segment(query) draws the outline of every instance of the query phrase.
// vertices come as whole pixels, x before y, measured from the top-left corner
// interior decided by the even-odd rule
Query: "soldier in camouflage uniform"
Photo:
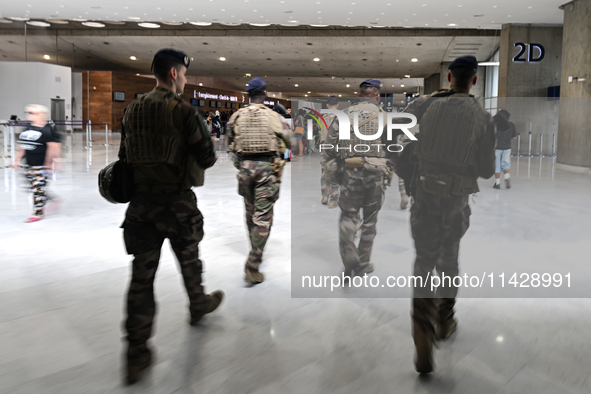
[[[281,118],[277,113],[266,107],[263,103],[267,97],[265,89],[267,84],[261,79],[257,77],[250,81],[247,89],[251,102],[249,106],[241,109],[232,115],[228,123],[230,127],[229,141],[231,150],[236,156],[236,166],[239,171],[238,176],[238,192],[244,199],[246,215],[246,221],[251,249],[245,265],[245,281],[254,284],[264,282],[264,276],[259,270],[262,260],[263,251],[269,236],[273,220],[273,207],[279,196],[281,174],[285,161],[278,156],[283,154],[284,148],[290,148],[289,128],[284,128]]]
[[[196,197],[190,187],[203,185],[204,169],[212,166],[216,160],[212,142],[202,119],[191,106],[181,102],[178,95],[182,93],[186,82],[185,74],[190,61],[184,53],[170,49],[163,49],[156,54],[152,66],[157,82],[155,89],[131,103],[125,115],[119,157],[127,160],[133,169],[134,191],[122,225],[127,252],[134,255],[131,281],[127,298],[127,318],[125,324],[128,343],[125,374],[128,383],[133,383],[141,377],[142,370],[151,364],[152,358],[147,342],[151,335],[156,306],[153,285],[164,239],[168,238],[179,263],[189,300],[190,324],[194,325],[206,314],[216,310],[224,297],[220,290],[206,296],[202,283],[202,263],[199,257],[199,243],[203,237],[203,217],[197,206]]]
[[[329,158],[326,152],[321,152],[321,159],[320,163],[321,167],[321,187],[322,197],[321,202],[324,206],[328,204],[328,208],[335,208],[338,206],[339,190],[339,185],[334,183],[329,182],[324,166]],[[327,101],[327,109],[338,109],[339,104],[337,98],[331,95]],[[320,133],[320,144],[326,144],[328,139],[328,129],[322,129]],[[330,127],[337,117],[333,114],[326,114],[324,117],[327,124]]]
[[[477,177],[490,178],[494,172],[494,127],[490,116],[469,93],[472,86],[476,83],[477,61],[471,56],[457,58],[449,67],[448,79],[451,83],[449,90],[437,92],[430,97],[422,97],[412,102],[405,111],[415,115],[420,125],[415,152],[419,165],[416,191],[411,209],[411,228],[416,251],[413,274],[422,278],[427,285],[414,287],[412,308],[413,336],[416,348],[415,369],[422,374],[434,371],[433,342],[437,339],[447,339],[456,328],[457,323],[453,316],[457,287],[441,286],[433,293],[428,283],[429,277],[435,269],[439,275],[454,277],[459,274],[458,263],[459,242],[469,227],[470,208],[468,202],[469,194],[478,192]]]
[[[347,276],[357,275],[361,276],[373,272],[374,267],[370,260],[373,242],[377,232],[376,227],[378,214],[384,202],[387,177],[390,167],[390,160],[395,156],[383,147],[372,147],[368,152],[358,152],[365,148],[355,149],[356,144],[376,144],[380,143],[387,145],[386,133],[382,133],[380,141],[367,141],[358,139],[351,131],[351,140],[339,140],[339,123],[337,118],[331,125],[328,132],[328,141],[331,145],[338,146],[338,151],[334,149],[326,150],[328,157],[337,157],[343,162],[344,170],[340,187],[339,205],[341,212],[339,223],[339,247],[341,258],[345,267],[345,272]],[[376,79],[370,79],[363,82],[360,86],[360,94],[361,102],[353,105],[344,111],[349,116],[352,129],[354,124],[354,114],[358,113],[358,127],[361,134],[368,135],[375,135],[378,128],[380,115],[384,120],[383,125],[386,125],[386,113],[377,105],[380,95],[381,82]],[[377,170],[366,165],[368,161],[379,164]],[[361,229],[359,244],[355,245],[355,237]]]

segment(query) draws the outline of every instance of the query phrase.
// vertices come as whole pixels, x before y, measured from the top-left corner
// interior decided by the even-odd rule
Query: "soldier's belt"
[[[345,159],[345,166],[348,168],[360,168],[364,167],[365,162],[363,158],[361,157],[352,157],[354,158],[349,158]]]
[[[264,155],[241,155],[239,160],[259,161],[269,162],[273,162],[274,158],[274,156]]]

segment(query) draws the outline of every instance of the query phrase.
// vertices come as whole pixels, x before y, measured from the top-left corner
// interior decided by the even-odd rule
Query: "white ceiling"
[[[504,23],[547,23],[562,24],[564,12],[557,8],[568,0],[421,0],[417,1],[383,0],[229,0],[205,0],[197,1],[175,0],[164,2],[152,0],[143,1],[119,0],[82,1],[76,0],[26,0],[22,2],[5,0],[0,8],[1,16],[5,18],[16,17],[28,17],[34,19],[58,18],[63,19],[83,19],[103,21],[120,21],[135,22],[142,21],[165,22],[264,23],[294,25],[325,25],[421,27],[446,27],[455,23],[460,28],[496,28]]]

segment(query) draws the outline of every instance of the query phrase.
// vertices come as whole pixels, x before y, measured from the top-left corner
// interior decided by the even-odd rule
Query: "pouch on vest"
[[[364,158],[362,157],[351,157],[353,158],[349,158],[345,159],[345,166],[348,168],[360,168],[364,167],[365,163]]]
[[[451,196],[451,192],[453,180],[453,176],[445,174],[425,174],[419,176],[419,180],[418,185],[422,190],[438,197],[446,198]]]
[[[364,158],[364,164],[363,169],[372,172],[382,173],[388,175],[392,173],[392,170],[388,167],[387,162],[388,164],[388,159],[382,158],[368,157]]]
[[[479,192],[478,182],[474,176],[462,175],[456,175],[453,180],[451,194],[456,195],[466,195],[475,193]]]

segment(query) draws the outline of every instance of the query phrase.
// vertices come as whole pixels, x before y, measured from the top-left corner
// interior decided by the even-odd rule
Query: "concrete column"
[[[591,74],[591,0],[577,0],[563,6],[564,12],[564,27],[562,53],[562,66],[559,128],[557,148],[557,162],[575,166],[591,167],[591,86],[590,82]]]
[[[542,153],[547,156],[552,154],[553,136],[558,133],[559,107],[559,102],[548,100],[548,88],[560,84],[562,54],[562,26],[551,25],[507,24],[502,27],[499,54],[499,66],[498,107],[508,110],[511,115],[510,121],[515,123],[517,132],[521,134],[521,153],[527,153],[529,134],[531,130],[532,142],[532,153],[536,155],[540,153],[540,142],[543,142]],[[531,44],[538,44],[544,48],[544,57],[536,62],[542,53],[535,46],[530,54]],[[517,142],[513,141],[513,151],[516,152]]]
[[[424,88],[423,86],[424,92],[422,93],[428,95],[440,89],[441,83],[441,74],[437,73],[435,73],[429,77],[424,79]]]

